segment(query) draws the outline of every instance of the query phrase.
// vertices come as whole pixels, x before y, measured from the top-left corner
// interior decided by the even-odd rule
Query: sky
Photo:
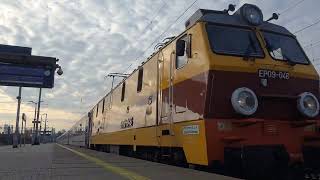
[[[92,108],[96,102],[104,96],[111,88],[111,79],[105,78],[107,74],[113,72],[130,73],[153,52],[153,48],[157,42],[161,42],[166,37],[177,35],[184,30],[184,22],[199,8],[223,10],[231,3],[237,5],[236,9],[245,3],[251,3],[260,7],[264,15],[264,19],[270,18],[273,12],[280,13],[280,19],[272,22],[287,27],[292,33],[320,20],[320,14],[318,10],[320,4],[319,0],[204,0],[172,0],[168,1],[162,0],[84,0],[0,0],[0,44],[5,44],[32,47],[32,54],[37,55],[55,57],[59,59],[59,64],[63,67],[64,75],[55,77],[55,87],[51,89],[44,89],[42,98],[44,102],[41,108],[41,114],[48,113],[48,126],[59,130],[69,128]],[[301,44],[305,49],[311,61],[319,68],[320,64],[320,35],[320,23],[319,23],[296,34]],[[0,125],[15,123],[17,105],[16,98],[18,91],[17,87],[2,87],[0,89]],[[30,128],[35,106],[27,101],[37,101],[39,90],[34,88],[22,88],[22,103],[21,112],[27,113],[28,125]]]

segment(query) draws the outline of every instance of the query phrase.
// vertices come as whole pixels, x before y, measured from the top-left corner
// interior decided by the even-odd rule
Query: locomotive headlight
[[[263,21],[263,16],[262,12],[257,6],[249,4],[245,4],[241,10],[241,13],[244,18],[251,24],[256,26],[261,24]]]
[[[236,89],[232,94],[231,101],[233,107],[236,112],[240,114],[249,116],[255,113],[258,107],[258,102],[257,98],[255,94],[251,89],[244,87]]]
[[[312,118],[318,115],[319,113],[319,104],[318,100],[312,93],[308,92],[303,92],[305,93],[300,94],[298,99],[297,102],[297,107],[301,114],[307,117]]]

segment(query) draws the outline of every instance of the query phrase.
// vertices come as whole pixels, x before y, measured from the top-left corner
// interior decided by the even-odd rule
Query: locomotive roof
[[[240,12],[241,7],[238,11],[231,15],[226,11],[220,11],[204,9],[198,9],[185,23],[185,25],[186,29],[187,29],[192,26],[198,22],[204,22],[221,24],[239,26],[254,27],[241,17]],[[263,22],[263,23],[257,27],[263,30],[271,31],[280,33],[292,36],[293,34],[291,33],[285,28],[281,26],[271,23],[264,21]]]

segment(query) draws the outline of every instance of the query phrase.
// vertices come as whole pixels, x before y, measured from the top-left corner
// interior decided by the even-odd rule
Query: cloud
[[[194,0],[174,0],[169,2],[161,0],[152,1],[142,0],[133,1],[129,0],[62,0],[58,1],[46,0],[2,0],[0,4],[0,43],[32,47],[35,55],[51,56],[60,59],[59,64],[65,69],[62,77],[57,76],[55,80],[55,88],[43,90],[43,99],[47,105],[46,111],[55,127],[68,128],[86,112],[110,89],[111,81],[104,77],[111,72],[130,72],[148,56],[152,53],[154,44],[144,53],[145,48],[149,46],[152,41],[158,42],[168,36],[175,35],[183,31],[185,20],[199,8],[215,9],[220,10],[224,9],[231,3],[238,5],[249,3],[257,4],[263,11],[266,19],[274,12],[281,12],[295,2],[294,0],[286,1],[272,0],[268,1],[254,0],[220,0],[214,1],[200,0],[182,16],[180,20],[161,37],[156,41],[155,40]],[[305,2],[281,15],[279,20],[275,22],[293,31],[312,23],[319,17],[316,8],[320,4],[319,0],[305,1]],[[11,101],[6,105],[0,104],[1,108],[11,110],[6,112],[0,110],[0,126],[3,121],[13,121],[15,117],[17,87],[0,87],[0,101]],[[28,116],[32,118],[33,106],[25,103],[30,100],[37,100],[38,89],[23,88],[23,100],[24,104],[22,110],[28,112]],[[313,37],[318,37],[319,25],[298,34],[298,38],[304,45],[315,41]],[[320,57],[319,51],[313,53],[308,49],[309,56]]]

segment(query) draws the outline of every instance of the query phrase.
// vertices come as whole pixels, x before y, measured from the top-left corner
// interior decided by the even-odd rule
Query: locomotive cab
[[[199,56],[198,68],[206,69],[203,76],[206,81],[206,92],[203,115],[205,120],[207,155],[209,164],[214,165],[222,163],[229,169],[230,173],[239,176],[248,169],[256,169],[247,173],[247,177],[254,177],[268,169],[274,171],[275,175],[278,170],[284,172],[288,165],[296,166],[303,164],[314,167],[319,166],[315,159],[320,152],[319,135],[317,131],[319,115],[319,76],[294,35],[283,27],[263,20],[263,14],[257,6],[245,3],[234,15],[229,15],[228,10],[218,11],[199,9],[186,23],[186,28],[190,31],[200,25],[204,41],[203,49],[196,47],[198,39],[190,41],[177,41],[176,46],[177,56],[185,56],[182,50],[187,50],[184,52],[197,51],[190,54],[190,57]],[[192,42],[192,49],[188,51],[188,43],[182,42]]]

